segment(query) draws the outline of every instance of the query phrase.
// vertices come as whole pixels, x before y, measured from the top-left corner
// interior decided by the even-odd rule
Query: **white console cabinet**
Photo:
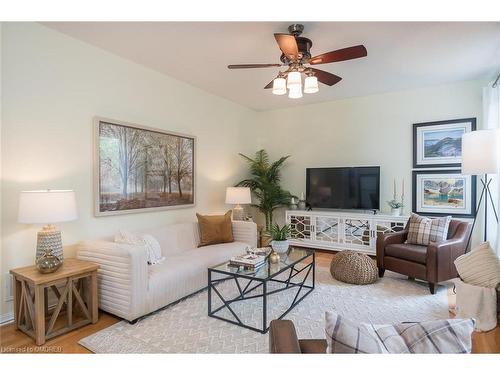
[[[388,233],[403,230],[409,218],[408,216],[391,216],[391,215],[336,211],[293,211],[286,211],[286,222],[291,225],[292,235],[289,243],[293,245],[329,250],[354,250],[375,256],[376,250],[376,238],[379,233]]]

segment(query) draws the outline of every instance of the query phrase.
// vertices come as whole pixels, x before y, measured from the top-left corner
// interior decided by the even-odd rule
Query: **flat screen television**
[[[306,199],[308,204],[313,208],[343,209],[380,210],[380,167],[336,167],[332,168],[306,168]]]

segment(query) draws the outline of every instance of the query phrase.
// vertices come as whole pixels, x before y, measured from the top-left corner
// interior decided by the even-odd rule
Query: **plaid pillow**
[[[326,353],[348,353],[353,354],[358,353],[362,353],[366,354],[371,353],[382,353],[382,348],[376,339],[369,333],[367,329],[346,319],[335,313],[331,312],[326,312],[326,328],[325,326],[327,344],[328,344]]]
[[[409,220],[408,234],[407,243],[427,246],[431,242],[439,242],[443,240],[446,240],[448,231],[449,224],[451,220],[451,216],[449,216],[432,219],[412,213]]]
[[[377,337],[383,348],[384,353],[400,354],[405,353],[430,354],[435,353],[457,354],[470,353],[472,346],[471,336],[474,329],[475,322],[474,319],[449,319],[416,323],[404,323],[393,325],[379,325],[365,324],[363,325],[367,330]]]

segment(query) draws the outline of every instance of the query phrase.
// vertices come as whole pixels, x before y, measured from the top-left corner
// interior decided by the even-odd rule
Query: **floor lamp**
[[[479,201],[475,213],[472,229],[468,240],[467,249],[469,246],[476,222],[478,213],[484,199],[484,242],[487,238],[488,206],[490,201],[497,224],[498,222],[498,216],[493,198],[491,193],[490,186],[492,179],[488,177],[488,174],[496,174],[500,168],[500,129],[493,129],[491,130],[482,130],[470,132],[463,135],[462,140],[462,173],[466,175],[477,175],[482,176],[480,180],[482,187]]]

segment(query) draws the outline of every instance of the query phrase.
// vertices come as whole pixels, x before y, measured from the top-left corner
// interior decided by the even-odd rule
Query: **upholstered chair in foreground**
[[[408,226],[402,231],[394,233],[384,234],[380,234],[377,238],[377,264],[379,271],[379,276],[382,278],[386,269],[392,271],[405,275],[412,279],[416,278],[427,281],[429,285],[430,292],[435,295],[437,283],[454,278],[458,276],[454,263],[455,259],[466,252],[467,243],[472,227],[471,223],[458,220],[451,220],[449,225],[447,239],[440,242],[431,242],[428,246],[424,246],[405,243],[408,236]]]

